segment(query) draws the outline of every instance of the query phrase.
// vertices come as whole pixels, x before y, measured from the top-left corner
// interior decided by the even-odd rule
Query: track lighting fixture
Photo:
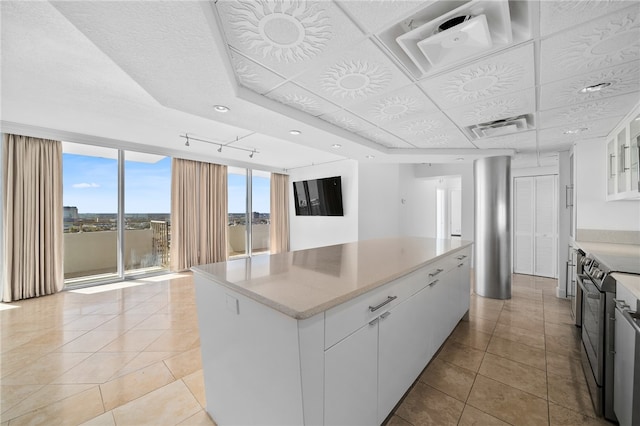
[[[186,136],[185,134],[186,138],[185,146],[189,147],[190,146],[189,137],[187,133]]]
[[[217,152],[221,153],[222,151],[222,147],[223,147],[221,144],[217,150]]]
[[[253,158],[255,151],[255,150],[251,152],[249,156],[249,158]]]
[[[190,146],[190,141],[193,140],[210,144],[218,146],[217,150],[218,154],[222,152],[223,148],[247,152],[251,153],[248,157],[253,158],[255,154],[261,153],[254,148],[248,148],[237,146],[233,146],[234,141],[228,142],[226,143],[218,141],[199,138],[193,136],[189,136],[186,132],[185,134],[179,136],[185,139],[185,146]],[[239,137],[236,137],[235,142],[239,141]]]

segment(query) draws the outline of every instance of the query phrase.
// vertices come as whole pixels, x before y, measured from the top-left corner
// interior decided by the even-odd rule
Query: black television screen
[[[293,184],[296,216],[343,216],[343,209],[341,185],[341,176],[334,177],[294,182]]]

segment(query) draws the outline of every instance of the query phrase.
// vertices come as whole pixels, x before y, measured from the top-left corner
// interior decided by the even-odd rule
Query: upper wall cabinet
[[[639,151],[640,135],[640,105],[638,105],[632,111],[614,130],[607,138],[607,201],[618,200],[640,199],[640,155]]]

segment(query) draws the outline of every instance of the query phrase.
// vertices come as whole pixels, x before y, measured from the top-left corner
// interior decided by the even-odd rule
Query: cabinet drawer
[[[325,349],[334,345],[364,325],[408,298],[445,273],[445,258],[375,289],[331,309],[325,312]]]

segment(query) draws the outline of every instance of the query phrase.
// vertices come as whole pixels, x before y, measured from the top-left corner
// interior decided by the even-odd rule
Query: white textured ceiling
[[[568,149],[573,143],[605,136],[640,99],[640,3],[636,1],[510,1],[501,3],[500,12],[509,11],[506,23],[489,22],[494,43],[489,49],[440,65],[416,67],[395,40],[411,28],[430,28],[445,16],[459,13],[486,14],[496,4],[485,0],[462,1],[389,1],[219,0],[215,2],[156,1],[2,2],[2,120],[154,146],[231,162],[245,162],[272,168],[288,168],[346,158],[385,162],[442,162],[511,152],[549,161],[555,151]],[[478,139],[470,129],[477,124],[526,115],[528,127],[518,133]],[[196,137],[233,145],[260,152],[251,160],[244,151],[223,150],[219,155],[215,145],[193,142],[187,149],[179,135],[187,132]],[[582,87],[609,82],[605,90],[587,94],[578,93]],[[212,112],[215,104],[228,105],[232,111],[221,115]],[[294,138],[287,131],[301,129],[303,134]],[[508,27],[512,34],[494,36]]]

